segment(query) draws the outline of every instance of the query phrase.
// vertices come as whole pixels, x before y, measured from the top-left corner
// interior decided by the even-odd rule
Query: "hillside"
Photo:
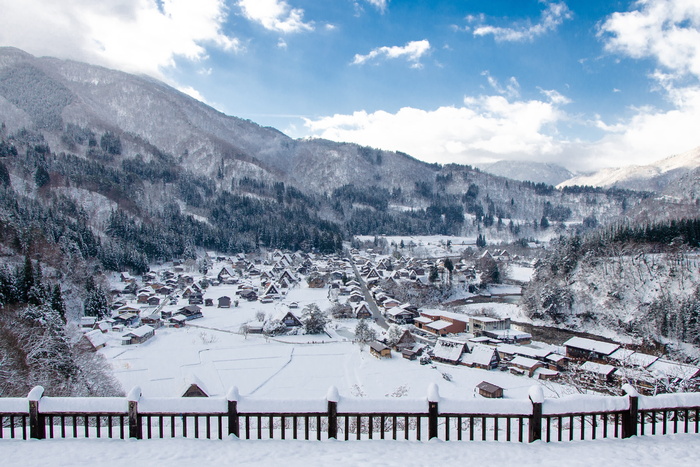
[[[700,221],[696,220],[658,224],[635,228],[620,226],[603,230],[583,237],[563,238],[556,242],[546,258],[539,264],[532,280],[523,291],[523,304],[528,315],[534,319],[571,329],[582,330],[608,336],[625,335],[629,339],[652,346],[659,342],[671,344],[676,351],[682,349],[678,343],[700,344],[700,259],[698,255],[698,241],[700,237]]]
[[[503,160],[492,163],[477,165],[481,170],[496,175],[516,180],[547,184],[555,186],[572,178],[575,175],[567,169],[556,164],[550,164],[531,161],[516,161]]]
[[[607,169],[588,175],[581,175],[562,182],[559,187],[579,185],[602,187],[615,187],[628,189],[670,193],[682,199],[697,199],[698,171],[700,167],[700,146],[684,153],[674,155],[649,165]],[[692,193],[685,190],[689,185],[696,187]]]

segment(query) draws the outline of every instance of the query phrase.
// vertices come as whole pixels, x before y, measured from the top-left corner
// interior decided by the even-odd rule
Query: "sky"
[[[700,146],[700,0],[491,0],[99,0],[0,0],[0,46],[15,46],[35,55],[73,59],[157,78],[227,114],[276,128],[295,138],[319,137],[404,152],[427,162],[476,164],[500,160],[554,162],[576,171],[649,163]]]

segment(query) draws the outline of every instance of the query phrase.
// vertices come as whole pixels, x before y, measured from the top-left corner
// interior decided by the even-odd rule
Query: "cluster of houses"
[[[696,385],[700,382],[700,367],[672,361],[653,355],[625,348],[618,344],[579,337],[573,337],[563,344],[566,349],[566,357],[581,364],[579,369],[585,379],[594,384],[599,383],[628,382],[634,384],[640,392],[645,393],[663,392],[679,384]]]

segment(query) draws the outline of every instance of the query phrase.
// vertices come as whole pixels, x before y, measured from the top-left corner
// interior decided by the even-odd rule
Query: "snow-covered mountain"
[[[503,160],[492,163],[482,164],[475,165],[480,169],[491,174],[522,181],[529,181],[537,183],[543,183],[555,186],[571,178],[575,175],[567,169],[556,164],[546,163],[541,163],[533,161],[515,161]]]
[[[620,168],[608,168],[589,175],[581,175],[562,182],[559,187],[579,185],[603,187],[614,187],[657,192],[673,192],[684,198],[688,196],[687,185],[694,186],[697,193],[698,179],[698,170],[700,166],[700,146],[681,154],[677,154],[651,164],[642,166],[632,166]],[[676,183],[683,180],[682,184]]]

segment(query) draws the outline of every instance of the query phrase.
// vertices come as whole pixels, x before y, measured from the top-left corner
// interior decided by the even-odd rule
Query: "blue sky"
[[[402,151],[429,162],[470,164],[504,159],[555,162],[576,170],[647,163],[700,146],[700,2],[694,0],[599,1],[595,0],[461,0],[104,0],[97,2],[90,0],[0,0],[0,45],[15,45],[33,54],[75,59],[157,77],[226,113],[278,128],[293,137],[321,137]]]

